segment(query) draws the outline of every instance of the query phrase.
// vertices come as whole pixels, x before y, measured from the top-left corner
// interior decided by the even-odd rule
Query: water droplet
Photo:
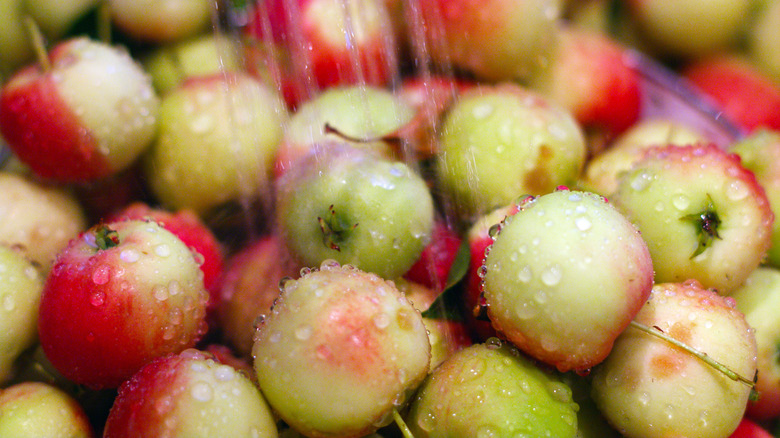
[[[167,257],[171,254],[171,250],[169,246],[166,244],[160,244],[156,246],[155,246],[154,250],[155,254],[161,257]]]
[[[13,296],[9,294],[7,294],[2,296],[2,306],[5,311],[13,311],[15,308],[16,304]]]
[[[387,314],[383,313],[379,313],[373,318],[373,322],[375,326],[379,329],[384,329],[388,327],[390,323],[390,318]]]
[[[235,376],[235,370],[231,366],[227,365],[218,365],[214,370],[214,375],[216,380],[221,381],[228,381],[232,380]]]
[[[690,200],[689,199],[686,195],[682,194],[679,194],[672,197],[672,202],[675,207],[679,210],[684,210],[688,208],[690,204]]]
[[[102,306],[105,302],[106,295],[105,292],[101,291],[96,291],[90,295],[90,304],[96,307]]]
[[[730,199],[735,201],[743,199],[747,197],[749,193],[748,187],[742,180],[736,180],[727,185],[726,192],[726,196]]]
[[[207,114],[202,114],[194,118],[193,118],[190,124],[190,128],[193,133],[199,134],[203,134],[207,132],[212,129],[214,123],[212,117]]]
[[[295,333],[295,337],[299,340],[304,341],[310,338],[313,332],[312,326],[305,324],[296,328]]]
[[[490,349],[498,349],[502,347],[503,343],[500,338],[496,337],[489,337],[484,343],[487,348]]]
[[[97,267],[93,273],[92,277],[92,281],[97,285],[101,285],[105,284],[109,281],[110,277],[110,267],[107,265],[102,265]]]
[[[541,279],[544,284],[548,286],[554,286],[558,284],[562,278],[562,274],[561,267],[557,265],[552,265],[541,274]]]
[[[125,249],[120,252],[120,256],[119,256],[121,260],[127,263],[134,263],[140,259],[140,254],[137,250],[131,249]]]
[[[160,301],[165,301],[168,297],[168,289],[165,287],[161,285],[155,285],[152,290],[152,294],[154,298]]]
[[[472,115],[477,119],[484,119],[490,116],[494,111],[494,106],[490,104],[482,104],[474,107],[472,111]]]
[[[652,176],[649,172],[645,171],[641,171],[631,179],[630,184],[631,188],[637,191],[643,191],[648,187],[652,180]]]
[[[586,231],[592,227],[592,223],[591,222],[588,218],[584,217],[580,217],[576,219],[575,220],[575,226],[581,231]]]
[[[205,382],[197,382],[192,386],[191,393],[192,397],[196,400],[203,402],[207,402],[211,400],[213,395],[213,391],[211,386]]]

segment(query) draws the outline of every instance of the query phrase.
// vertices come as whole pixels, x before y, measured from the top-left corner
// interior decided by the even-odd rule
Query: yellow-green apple
[[[304,266],[316,266],[329,258],[344,264],[350,264],[388,279],[394,279],[405,274],[416,261],[430,240],[434,221],[434,208],[432,195],[423,178],[405,163],[386,159],[364,148],[358,148],[347,145],[330,145],[318,153],[309,154],[277,181],[276,190],[278,230],[293,256]]]
[[[294,262],[278,234],[269,234],[248,243],[229,258],[219,284],[218,324],[223,337],[239,356],[250,358],[253,342],[255,320],[261,315],[269,313],[273,304],[279,293],[279,283],[283,278],[297,276],[301,266]]]
[[[205,315],[209,296],[203,284],[203,274],[194,254],[180,239],[154,221],[128,220],[97,224],[74,239],[59,255],[44,284],[39,314],[38,329],[41,346],[54,367],[66,378],[94,389],[117,387],[151,359],[191,347],[206,331]]]
[[[413,120],[415,113],[413,107],[387,89],[372,86],[349,85],[330,88],[312,99],[302,103],[291,117],[275,158],[274,173],[278,177],[294,166],[297,160],[306,155],[313,149],[325,147],[333,142],[346,143],[377,151],[389,157],[397,156],[396,151],[383,137],[394,133]],[[328,126],[338,131],[332,133]]]
[[[15,362],[24,351],[34,345],[37,341],[37,332],[38,310],[43,286],[44,276],[37,267],[20,252],[11,247],[0,245],[0,316],[0,380],[0,384],[6,383],[15,373]]]
[[[0,175],[0,215],[0,243],[10,246],[17,246],[22,248],[27,257],[40,266],[43,272],[47,273],[58,253],[65,248],[70,240],[88,227],[86,215],[81,205],[67,188],[42,183],[30,177],[3,171]]]
[[[653,267],[648,249],[637,228],[605,199],[592,193],[560,189],[548,194],[526,198],[519,206],[519,211],[503,219],[484,259],[483,278],[483,292],[490,321],[498,332],[531,356],[562,371],[586,370],[599,363],[608,355],[616,338],[630,323],[650,293],[653,282]]]
[[[274,416],[258,389],[249,378],[230,365],[221,363],[211,354],[195,349],[187,349],[178,354],[166,355],[147,364],[120,386],[117,397],[110,410],[102,437],[108,438],[164,437],[175,438],[203,438],[219,436],[225,438],[263,437],[276,438],[277,428]]]
[[[472,345],[455,353],[428,376],[414,397],[405,420],[415,438],[463,438],[485,436],[528,436],[570,438],[577,436],[577,405],[573,402],[571,389],[557,377],[545,371],[511,345],[492,337],[484,343]]]
[[[707,288],[714,288],[725,295],[740,285],[764,258],[771,244],[771,234],[774,218],[765,192],[756,179],[755,175],[743,166],[738,155],[727,152],[710,143],[698,145],[679,146],[673,145],[651,148],[630,170],[622,175],[611,201],[638,227],[647,243],[652,256],[656,283],[684,281],[695,278]]]
[[[778,354],[778,344],[777,340],[780,336],[780,327],[777,323],[776,314],[780,306],[780,272],[775,268],[762,266],[757,268],[739,288],[730,295],[736,302],[737,309],[743,313],[747,322],[755,331],[755,335],[758,352],[757,360],[758,376],[756,383],[756,390],[758,394],[758,400],[748,404],[747,412],[750,417],[763,421],[771,419],[780,415],[780,365],[777,360]]]
[[[760,129],[733,144],[729,150],[739,155],[743,166],[754,173],[759,184],[763,187],[769,201],[770,207],[776,219],[772,227],[771,245],[765,258],[762,262],[780,268],[780,220],[776,220],[780,215],[780,132],[766,129]]]
[[[640,120],[619,136],[605,150],[588,160],[581,178],[579,184],[583,188],[609,197],[617,188],[617,182],[621,173],[630,170],[634,163],[640,159],[646,149],[656,146],[670,144],[683,145],[702,143],[707,141],[706,136],[687,123],[674,120],[670,118],[653,117]]]
[[[732,53],[723,53],[698,59],[687,64],[682,68],[682,76],[717,104],[725,116],[748,132],[759,128],[780,129],[780,85],[761,71],[744,56]]]
[[[92,438],[96,436],[82,407],[70,396],[56,387],[45,383],[37,382],[22,382],[0,390],[0,436],[19,438],[61,437],[76,438]]]
[[[672,0],[623,0],[629,7],[629,11],[634,22],[640,30],[644,40],[661,54],[674,57],[692,58],[727,50],[734,48],[738,40],[747,28],[751,12],[751,2],[740,0],[690,0],[683,2]],[[692,27],[690,23],[697,23],[696,28]]]
[[[151,77],[156,90],[162,95],[173,89],[190,77],[209,75],[226,71],[240,71],[242,66],[240,41],[216,33],[197,36],[180,41],[157,46],[141,59],[144,67]]]
[[[776,82],[780,81],[780,1],[774,0],[757,2],[752,24],[747,31],[746,42],[746,48],[750,61],[759,69]]]
[[[605,417],[624,436],[630,438],[648,438],[676,436],[701,436],[727,438],[737,427],[744,414],[751,391],[750,384],[730,378],[740,376],[750,382],[756,371],[756,339],[743,314],[735,308],[733,299],[724,297],[710,289],[704,289],[695,279],[681,283],[662,283],[654,285],[652,294],[634,320],[648,331],[628,327],[617,340],[611,353],[592,373],[592,396]],[[705,362],[699,357],[664,339],[654,336],[651,332],[657,332],[693,349],[724,366],[735,376],[731,376]]]
[[[282,291],[271,312],[259,322],[253,349],[254,365],[260,388],[270,405],[285,423],[307,436],[362,436],[373,432],[392,421],[394,410],[400,410],[407,398],[425,378],[429,370],[430,346],[427,331],[419,312],[391,282],[351,266],[342,266],[330,260],[296,279],[290,279],[282,285]]]
[[[207,76],[193,77],[165,95],[161,102],[159,131],[156,139],[144,157],[144,172],[153,195],[167,208],[173,210],[188,208],[202,216],[228,202],[241,202],[251,198],[261,198],[267,194],[272,164],[283,130],[287,111],[278,93],[267,85],[244,73],[218,73]]]
[[[561,25],[558,31],[558,37],[548,63],[531,77],[530,86],[569,110],[589,134],[591,155],[596,155],[605,144],[639,120],[642,103],[639,72],[630,64],[625,48],[615,40],[601,33],[571,26]]]
[[[211,28],[212,16],[216,11],[215,3],[210,0],[108,0],[112,20],[117,28],[133,40],[157,44],[175,41],[196,35]]]
[[[471,220],[495,208],[508,204],[523,194],[539,195],[549,192],[559,185],[570,185],[576,181],[584,165],[587,151],[583,132],[571,113],[537,93],[512,83],[503,83],[495,86],[487,85],[476,87],[462,93],[457,101],[447,112],[443,121],[439,141],[440,150],[435,163],[437,182],[444,194],[447,207],[461,217]]]
[[[4,17],[4,22],[0,29],[0,81],[4,82],[4,79],[20,66],[27,62],[33,55],[33,50],[32,43],[24,23],[23,17],[25,13],[24,6],[24,0],[2,0],[0,3],[0,16]]]
[[[412,17],[412,32],[423,33],[429,56],[445,70],[455,67],[472,73],[481,79],[490,81],[526,80],[534,69],[544,64],[548,59],[548,54],[555,40],[557,23],[560,16],[560,8],[557,2],[545,0],[512,1],[508,0],[425,0],[418,3],[415,9],[410,8]]]
[[[48,53],[50,66],[32,65],[20,70],[4,84],[0,93],[0,132],[17,157],[41,177],[66,182],[84,182],[106,177],[130,166],[150,144],[156,134],[159,99],[155,93],[149,77],[139,64],[124,49],[82,37],[78,37],[61,42]]]
[[[29,15],[50,41],[58,41],[71,31],[76,22],[84,17],[99,5],[100,0],[22,0],[25,13]]]

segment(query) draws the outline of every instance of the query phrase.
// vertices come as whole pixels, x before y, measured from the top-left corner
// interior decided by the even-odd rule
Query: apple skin
[[[746,40],[746,49],[749,60],[759,69],[776,82],[780,82],[780,39],[780,2],[773,1],[762,1],[756,6],[754,20],[747,33]]]
[[[462,93],[456,103],[448,110],[442,125],[439,140],[441,149],[435,160],[436,182],[443,193],[445,205],[453,214],[467,222],[495,208],[508,204],[524,194],[540,195],[549,192],[559,185],[573,186],[583,167],[587,152],[584,134],[571,113],[538,93],[513,83],[503,83],[476,87]]]
[[[15,155],[41,177],[62,182],[86,182],[109,176],[130,166],[149,145],[156,134],[159,100],[145,71],[124,50],[79,36],[60,43],[49,52],[51,70],[45,71],[35,64],[20,70],[4,84],[0,93],[0,131]]]
[[[483,436],[526,436],[575,437],[577,432],[577,405],[573,402],[571,389],[564,383],[549,373],[543,371],[533,362],[508,343],[492,338],[485,343],[475,344],[457,352],[431,373],[417,391],[405,420],[415,438],[465,438]]]
[[[38,330],[41,346],[54,367],[66,378],[94,389],[115,388],[153,358],[191,347],[206,331],[205,319],[208,294],[203,285],[203,274],[192,252],[179,238],[155,222],[128,220],[94,226],[77,237],[60,253],[45,282],[40,305]],[[116,244],[102,249],[99,240],[109,229],[116,232]]]
[[[743,417],[751,390],[747,384],[731,379],[695,356],[663,340],[630,326],[621,334],[608,358],[592,371],[592,397],[608,421],[627,438],[650,438],[676,436],[728,437],[737,427]],[[743,314],[734,308],[734,300],[707,289],[693,279],[682,283],[663,283],[655,285],[649,299],[634,320],[654,330],[661,330],[667,335],[707,355],[746,379],[752,379],[756,372],[756,339]]]
[[[430,56],[436,63],[446,66],[450,65],[470,72],[480,78],[491,82],[528,79],[533,70],[547,61],[547,53],[555,42],[557,21],[560,15],[560,8],[557,2],[542,0],[511,1],[507,0],[423,0],[417,5]]]
[[[316,266],[328,259],[355,266],[362,270],[372,272],[386,279],[393,279],[404,275],[416,261],[430,240],[434,222],[433,198],[423,178],[404,163],[383,158],[364,148],[357,148],[346,145],[331,145],[320,152],[309,155],[277,181],[276,189],[278,230],[293,256],[304,266]]]
[[[277,430],[275,420],[268,405],[250,379],[230,365],[220,363],[211,354],[193,349],[187,349],[178,354],[168,355],[157,359],[144,366],[120,387],[106,422],[102,438],[128,438],[162,436],[173,438],[204,438],[217,436],[227,438],[240,438],[252,436],[276,438]]]
[[[780,129],[780,85],[760,70],[743,56],[735,54],[720,54],[690,62],[682,68],[681,74],[696,87],[715,102],[722,110],[725,116],[749,132],[759,128]]]
[[[780,365],[777,361],[777,347],[780,336],[780,326],[777,322],[776,313],[780,306],[780,272],[775,268],[760,266],[750,275],[743,285],[730,295],[736,301],[737,309],[744,313],[746,321],[754,329],[758,352],[757,360],[758,376],[756,387],[759,397],[757,401],[748,404],[747,413],[751,418],[761,420],[768,420],[780,415]]]
[[[23,249],[27,257],[39,265],[44,273],[48,272],[57,254],[66,247],[70,240],[88,227],[87,217],[81,204],[66,188],[42,183],[29,176],[3,171],[0,174],[0,203],[3,207],[0,217],[0,242],[6,245],[19,247]]]
[[[289,425],[308,437],[364,436],[391,422],[393,409],[400,409],[408,397],[424,379],[429,369],[431,349],[426,328],[419,312],[391,282],[350,266],[342,266],[331,260],[293,280],[289,280],[282,285],[282,291],[271,312],[259,322],[253,348],[254,365],[260,389],[275,412]]]
[[[35,22],[41,29],[46,36],[52,41],[58,41],[71,30],[74,24],[88,13],[99,5],[100,0],[70,0],[62,1],[40,0],[22,0],[24,10]]]
[[[621,176],[617,191],[610,198],[619,210],[637,225],[647,243],[652,256],[656,283],[684,281],[688,279],[696,279],[708,288],[714,288],[723,294],[728,294],[742,283],[764,258],[771,244],[771,233],[774,217],[764,190],[757,181],[754,174],[742,166],[738,155],[726,152],[714,145],[708,144],[681,146],[671,145],[649,149],[630,171]]]
[[[91,427],[84,411],[75,399],[56,387],[45,383],[37,382],[22,382],[0,390],[0,437],[27,438],[57,437],[80,438],[92,438],[96,436]]]
[[[425,246],[417,260],[404,275],[405,279],[417,283],[435,291],[441,292],[447,284],[448,277],[461,245],[461,239],[459,235],[453,228],[446,224],[445,219],[437,218],[434,222],[430,243]]]
[[[626,328],[647,299],[653,284],[653,267],[647,246],[636,227],[604,198],[588,192],[573,191],[565,189],[534,198],[529,197],[519,205],[520,210],[504,219],[484,259],[483,278],[483,292],[490,321],[495,329],[529,355],[564,372],[571,370],[586,370],[601,362],[609,353],[616,338]]]
[[[23,351],[34,345],[37,341],[37,330],[38,310],[43,286],[44,276],[34,264],[19,251],[4,245],[0,245],[0,316],[0,373],[0,385],[5,384],[14,375],[15,369],[14,363]]]
[[[215,7],[211,0],[108,0],[112,19],[117,28],[133,40],[157,44],[181,40],[204,32],[210,28]]]
[[[748,418],[744,418],[739,424],[737,428],[728,438],[773,438],[773,435],[750,419]]]
[[[4,82],[4,79],[20,66],[27,62],[33,55],[32,43],[28,37],[27,30],[24,25],[23,17],[25,12],[23,4],[25,0],[4,0],[0,2],[0,16],[4,17],[4,23],[0,30],[0,78],[0,82]]]

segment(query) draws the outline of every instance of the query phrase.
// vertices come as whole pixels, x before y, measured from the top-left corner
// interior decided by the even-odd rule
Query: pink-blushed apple
[[[203,216],[227,202],[239,202],[267,196],[272,165],[288,114],[279,94],[266,84],[244,73],[217,73],[212,75],[193,77],[165,95],[161,101],[159,131],[156,139],[144,156],[144,173],[152,193],[164,207],[173,210],[188,208]]]
[[[150,360],[163,355],[181,351],[192,346],[206,331],[205,315],[209,296],[203,284],[203,274],[192,252],[180,239],[154,221],[127,220],[95,225],[72,240],[58,256],[44,285],[39,313],[38,328],[40,343],[52,364],[66,378],[94,389],[117,387]]]
[[[38,310],[43,286],[44,276],[36,266],[19,251],[4,245],[0,245],[0,316],[0,380],[0,384],[6,383],[15,373],[15,362],[23,352],[34,345],[37,341],[37,330]]]
[[[508,204],[523,194],[539,195],[549,192],[559,185],[572,185],[579,176],[585,162],[587,151],[583,131],[570,112],[537,93],[514,83],[503,83],[476,87],[462,93],[445,115],[439,138],[440,151],[435,160],[436,182],[444,197],[445,207],[459,217],[471,220],[495,208]]]
[[[282,279],[299,275],[300,267],[292,258],[283,242],[278,234],[269,234],[248,243],[229,258],[219,285],[219,306],[217,310],[219,327],[225,340],[242,357],[250,357],[254,335],[254,324],[258,317],[270,312],[274,302],[279,294],[279,284]]]
[[[108,416],[103,434],[104,438],[166,437],[175,438],[222,437],[226,438],[261,437],[275,438],[277,434],[276,421],[262,395],[249,378],[231,366],[217,361],[211,354],[195,349],[187,349],[180,353],[161,357],[144,366],[119,388],[117,397]]]
[[[560,16],[560,8],[557,2],[542,0],[513,1],[501,0],[426,0],[420,2],[412,12],[414,19],[409,21],[414,25],[421,26],[427,48],[432,59],[444,69],[455,67],[472,73],[481,79],[489,81],[526,80],[534,70],[545,63],[548,58],[548,52],[555,42],[557,21]]]
[[[644,40],[662,55],[674,57],[693,58],[735,48],[739,38],[747,28],[751,12],[751,2],[739,0],[691,0],[683,2],[672,0],[625,0],[632,18],[639,29]],[[690,26],[696,22],[699,26]]]
[[[260,389],[273,409],[287,424],[307,436],[364,436],[393,421],[393,410],[399,410],[428,373],[431,350],[427,330],[420,314],[392,282],[350,266],[342,266],[331,260],[297,278],[286,281],[272,311],[259,322],[252,353]]]
[[[441,292],[447,285],[449,275],[458,254],[461,244],[461,239],[459,234],[441,218],[437,218],[434,222],[429,243],[425,246],[416,262],[404,273],[404,278],[433,290]]]
[[[83,37],[76,37],[60,43],[49,52],[48,59],[50,66],[32,65],[18,71],[0,89],[0,132],[17,157],[41,177],[64,182],[86,182],[109,176],[130,166],[150,144],[156,134],[159,101],[149,77],[139,64],[123,49]]]
[[[777,217],[780,217],[780,131],[759,129],[731,145],[729,151],[738,154],[744,167],[754,173],[759,184],[763,187],[769,201],[770,207],[776,219],[772,227],[771,245],[763,263],[780,268],[780,221]]]
[[[759,184],[754,174],[743,166],[738,155],[727,152],[710,143],[684,146],[670,145],[648,149],[642,158],[620,178],[617,189],[610,199],[639,229],[647,243],[652,256],[656,283],[684,281],[695,278],[707,288],[714,288],[726,295],[742,283],[764,258],[771,244],[771,233],[774,217],[764,190]]]
[[[405,420],[415,438],[426,438],[496,436],[547,436],[563,438],[577,436],[577,405],[573,402],[571,389],[559,379],[541,368],[509,343],[492,338],[483,343],[477,344],[458,351],[430,374],[417,392]]]
[[[254,37],[278,45],[290,62],[280,67],[288,69],[287,76],[298,83],[296,87],[306,89],[304,96],[311,96],[318,89],[323,89],[336,85],[355,84],[388,85],[391,78],[396,74],[398,53],[390,18],[382,0],[360,0],[348,2],[333,0],[272,0],[257,3],[247,30]]]
[[[590,135],[590,155],[596,155],[610,141],[639,120],[641,108],[641,89],[639,72],[630,64],[625,49],[620,43],[601,33],[565,25],[560,27],[558,39],[548,64],[532,76],[530,86],[570,110],[577,120]]]
[[[389,142],[381,140],[383,137],[395,133],[413,120],[415,113],[413,107],[387,89],[374,86],[347,85],[338,87],[331,87],[315,97],[301,104],[291,116],[275,158],[274,173],[277,178],[295,166],[296,161],[314,150],[326,147],[335,142],[348,144],[377,151],[388,157],[401,157]],[[339,132],[330,132],[326,127],[331,127]]]
[[[0,175],[0,215],[0,243],[10,246],[17,246],[23,249],[27,257],[40,266],[44,273],[48,271],[58,252],[65,248],[70,240],[88,227],[87,217],[81,204],[67,188],[42,183],[31,177],[3,171]]]
[[[747,322],[755,331],[755,337],[758,350],[757,360],[758,376],[755,389],[758,393],[758,400],[748,404],[747,411],[750,417],[760,420],[768,420],[780,415],[780,365],[777,361],[778,351],[778,339],[780,339],[780,328],[774,315],[780,307],[780,272],[775,268],[761,266],[754,270],[744,283],[730,295],[736,302],[737,309],[743,313]]]
[[[580,187],[608,197],[617,189],[618,180],[621,173],[630,170],[634,163],[641,158],[645,150],[659,145],[674,144],[682,146],[707,142],[707,137],[688,124],[667,118],[652,117],[640,120],[619,136],[605,150],[588,160],[579,182]]]
[[[748,418],[743,418],[734,432],[728,438],[773,438],[772,434],[755,422]]]
[[[212,15],[216,13],[216,5],[210,0],[108,0],[112,20],[116,27],[133,40],[157,44],[181,40],[202,33],[211,28]]]
[[[589,369],[602,361],[609,353],[615,340],[628,325],[647,299],[653,283],[653,268],[649,251],[637,228],[605,199],[592,193],[560,189],[548,194],[527,198],[520,203],[518,212],[503,219],[484,259],[483,278],[483,292],[488,316],[495,329],[529,355],[562,371]]]
[[[751,131],[759,128],[780,129],[780,85],[761,71],[747,59],[739,55],[727,53],[714,55],[710,57],[698,59],[685,65],[682,70],[682,75],[698,89],[711,98],[722,110],[725,116],[734,121],[746,131]]]
[[[744,414],[752,387],[743,381],[735,380],[688,351],[652,334],[656,332],[666,336],[703,354],[750,382],[756,371],[756,339],[743,314],[735,309],[734,300],[720,295],[711,289],[704,289],[700,283],[691,280],[681,283],[662,283],[654,285],[651,295],[634,320],[644,328],[629,327],[618,337],[610,356],[592,372],[592,395],[598,407],[612,425],[624,436],[634,438],[685,436],[727,437],[736,429]]]
[[[54,386],[39,382],[22,382],[0,390],[0,436],[20,438],[58,437],[81,438],[92,438],[96,436],[83,409],[71,396]]]
[[[434,204],[432,195],[425,181],[414,169],[402,162],[387,159],[365,148],[334,144],[324,148],[321,152],[309,154],[279,179],[276,186],[276,218],[278,229],[291,254],[304,266],[317,266],[325,260],[332,259],[344,264],[350,264],[390,280],[402,276],[415,263],[430,240],[434,222]]]

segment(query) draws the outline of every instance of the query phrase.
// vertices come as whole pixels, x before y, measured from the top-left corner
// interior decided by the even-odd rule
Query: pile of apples
[[[780,0],[261,0],[256,2],[197,0],[0,0],[0,202],[0,437],[492,437],[765,438],[780,432],[780,221],[774,220],[780,209]],[[649,116],[648,72],[640,57],[677,74],[693,109],[718,109],[702,126],[674,113]],[[711,135],[713,125],[729,136]]]

